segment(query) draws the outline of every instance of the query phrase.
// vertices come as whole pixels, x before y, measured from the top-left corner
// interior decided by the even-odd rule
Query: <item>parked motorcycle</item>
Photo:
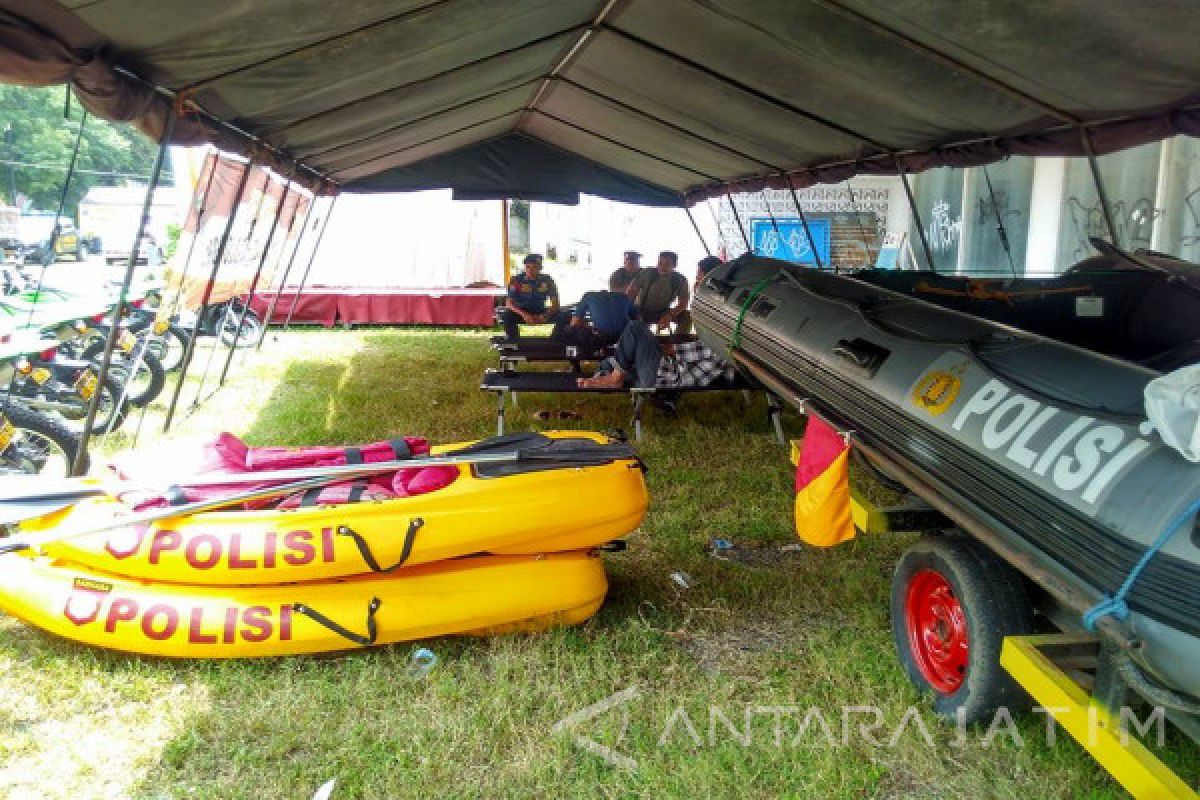
[[[10,368],[0,367],[0,381],[6,377],[9,395],[24,407],[62,417],[73,434],[81,431],[93,396],[99,393],[100,397],[92,431],[103,433],[118,429],[127,415],[129,400],[122,398],[122,385],[118,377],[110,373],[101,384],[94,366],[86,361],[59,357],[53,344],[43,351],[20,356],[11,362]]]

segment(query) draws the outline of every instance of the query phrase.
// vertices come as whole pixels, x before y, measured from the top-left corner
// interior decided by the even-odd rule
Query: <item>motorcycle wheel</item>
[[[53,478],[70,476],[76,455],[79,451],[80,437],[72,432],[61,422],[10,400],[3,403],[0,410],[18,431],[10,445],[0,454],[0,474],[32,474]],[[86,473],[90,459],[85,455],[82,469]]]
[[[239,325],[240,312],[231,311],[226,319],[221,331],[220,341],[227,347],[236,342],[236,348],[250,347],[256,345],[262,333],[261,320],[253,310],[247,310]]]
[[[150,353],[144,353],[141,366],[131,379],[132,383],[128,388],[127,399],[136,407],[143,407],[154,401],[165,387],[166,373],[162,363]],[[83,358],[98,363],[103,357],[105,341],[99,340],[89,345],[83,352]],[[129,362],[123,356],[119,362],[128,372]]]
[[[100,388],[100,401],[91,431],[95,434],[102,434],[119,429],[124,422],[128,412],[129,403],[128,399],[118,407],[117,400],[120,396],[121,384],[110,374]],[[61,412],[61,416],[71,422],[81,422],[86,419],[87,401],[83,401],[83,406],[80,413],[68,412]],[[73,431],[75,426],[70,426]]]

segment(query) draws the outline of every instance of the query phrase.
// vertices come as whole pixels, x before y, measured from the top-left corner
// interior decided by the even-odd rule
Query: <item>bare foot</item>
[[[624,373],[618,370],[615,370],[607,374],[599,375],[588,378],[581,378],[577,380],[577,385],[582,388],[617,388],[622,386],[624,382]]]

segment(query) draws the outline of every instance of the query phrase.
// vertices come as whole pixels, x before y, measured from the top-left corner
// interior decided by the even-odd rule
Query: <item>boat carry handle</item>
[[[353,632],[312,608],[302,603],[296,603],[292,605],[293,610],[311,619],[318,624],[352,642],[361,646],[369,646],[375,644],[378,632],[375,615],[381,605],[381,600],[377,597],[372,597],[367,609],[366,636]]]
[[[869,377],[873,377],[875,373],[886,358],[890,355],[890,351],[868,340],[860,338],[838,340],[832,350],[834,355],[867,372]]]
[[[336,529],[336,534],[351,538],[355,543],[363,559],[372,571],[378,573],[389,572],[403,565],[409,559],[414,544],[416,533],[424,524],[424,519],[417,517],[411,520],[405,536],[400,556],[396,563],[385,568],[380,566],[379,562],[374,556],[368,543],[362,536],[348,526],[342,525]]]

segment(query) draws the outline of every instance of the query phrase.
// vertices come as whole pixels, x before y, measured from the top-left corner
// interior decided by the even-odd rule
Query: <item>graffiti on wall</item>
[[[934,253],[939,255],[957,252],[958,244],[961,236],[962,224],[962,217],[952,214],[950,205],[942,199],[933,204],[927,229],[927,236],[930,248]]]
[[[1184,201],[1184,207],[1186,211],[1181,241],[1182,246],[1188,247],[1200,244],[1200,186],[1185,196]]]
[[[1122,245],[1130,249],[1150,248],[1154,220],[1162,216],[1164,210],[1156,207],[1151,199],[1143,197],[1130,203],[1120,200],[1111,204],[1114,226]],[[1102,205],[1098,199],[1092,204],[1086,204],[1075,195],[1067,199],[1066,206],[1071,223],[1072,260],[1077,261],[1091,256],[1094,251],[1088,240],[1093,237],[1109,239],[1109,232]]]

